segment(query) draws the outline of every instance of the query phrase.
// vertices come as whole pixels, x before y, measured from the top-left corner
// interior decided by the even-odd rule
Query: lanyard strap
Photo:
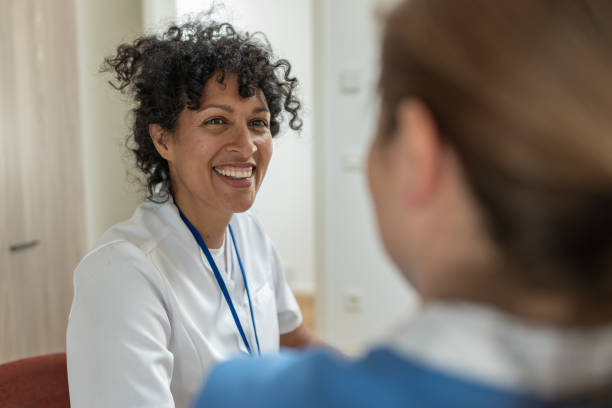
[[[197,230],[179,209],[179,213],[182,219],[189,229],[200,247],[204,253],[209,263],[221,291],[231,312],[232,316],[245,346],[249,354],[253,355],[251,348],[244,331],[229,293],[223,279],[215,262],[203,239]],[[257,346],[258,355],[261,355],[261,351],[258,338],[254,317],[253,309],[245,273],[239,253],[231,225],[228,225],[234,248],[237,256],[245,287],[249,304],[250,313]]]
[[[261,352],[256,325],[254,318],[252,303],[249,290],[247,283],[246,275],[244,270],[239,252],[237,246],[232,227],[228,224],[230,235],[231,235],[235,251],[243,278],[245,290],[247,294],[247,298],[249,303],[249,308],[257,347],[258,351],[258,355],[261,356]]]

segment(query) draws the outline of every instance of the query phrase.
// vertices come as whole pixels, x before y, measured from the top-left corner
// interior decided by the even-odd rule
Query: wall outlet
[[[344,292],[343,299],[343,308],[346,313],[357,314],[362,313],[362,295],[360,289],[349,289]]]

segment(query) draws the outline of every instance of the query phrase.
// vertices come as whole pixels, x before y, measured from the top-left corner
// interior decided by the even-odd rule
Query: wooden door
[[[2,115],[0,126],[0,155],[4,165],[3,195],[0,199],[0,224],[3,236],[0,240],[0,292],[3,296],[0,300],[0,361],[65,350],[65,331],[72,294],[72,272],[85,250],[81,153],[78,114],[78,82],[74,4],[72,0],[0,0],[2,11],[0,15],[0,108]]]

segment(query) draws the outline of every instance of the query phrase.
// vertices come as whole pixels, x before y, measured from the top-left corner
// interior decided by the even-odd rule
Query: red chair
[[[70,408],[67,374],[66,353],[59,353],[28,358],[7,363],[0,365],[0,408]]]

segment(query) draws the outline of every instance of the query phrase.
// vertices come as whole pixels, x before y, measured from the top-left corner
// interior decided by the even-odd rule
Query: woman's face
[[[168,160],[174,197],[177,203],[189,202],[198,206],[204,205],[225,214],[243,212],[251,207],[265,175],[273,149],[268,106],[262,91],[257,88],[253,96],[244,98],[239,95],[236,74],[226,74],[223,84],[217,81],[217,75],[213,75],[205,85],[198,110],[184,109],[179,116],[176,127],[168,141]]]

